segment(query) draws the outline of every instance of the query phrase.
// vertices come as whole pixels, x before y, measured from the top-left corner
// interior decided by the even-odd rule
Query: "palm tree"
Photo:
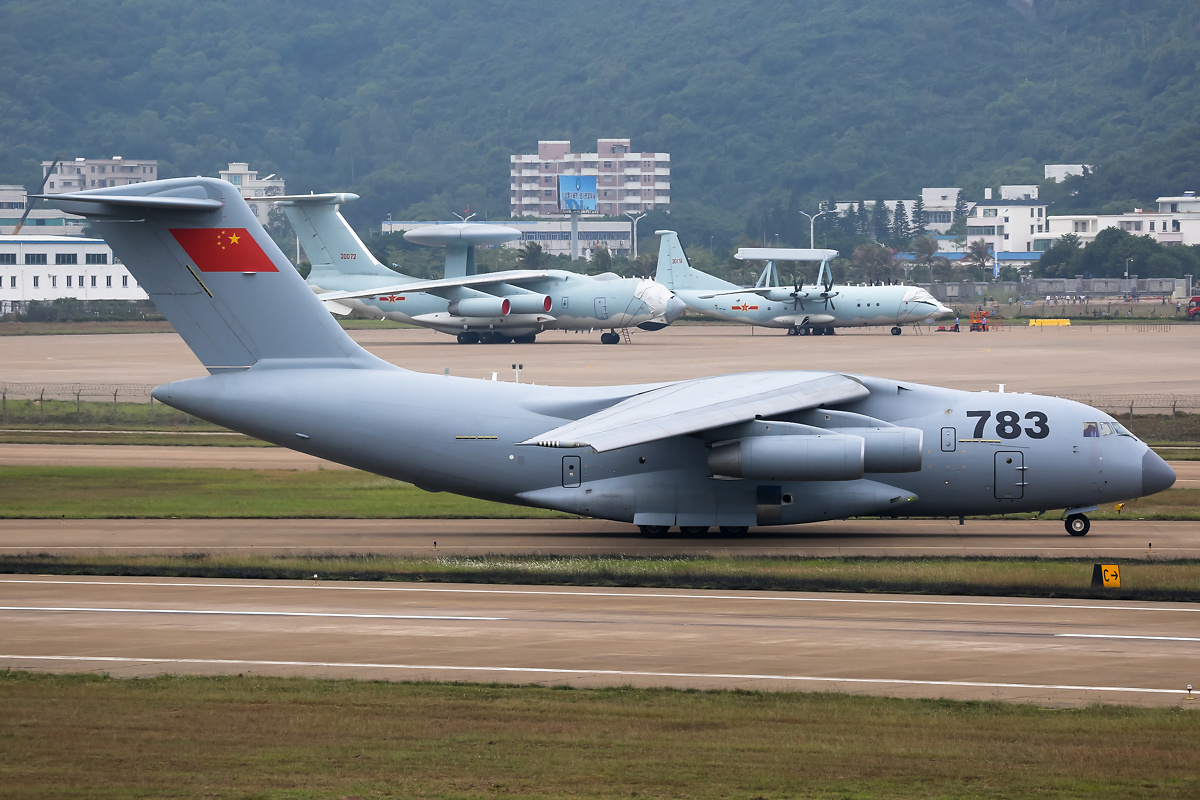
[[[993,258],[990,247],[986,241],[982,239],[978,239],[969,243],[966,252],[964,256],[963,261],[978,267],[982,271],[986,271],[987,265]]]
[[[518,258],[520,262],[525,268],[532,269],[539,269],[545,264],[547,257],[541,245],[534,241],[528,241],[521,249]]]

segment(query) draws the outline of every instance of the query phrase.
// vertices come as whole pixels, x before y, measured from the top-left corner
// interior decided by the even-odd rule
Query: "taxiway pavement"
[[[121,678],[166,673],[299,675],[394,680],[459,680],[581,686],[620,685],[827,691],[898,696],[1020,701],[1058,707],[1103,703],[1194,706],[1183,687],[1200,683],[1200,605],[1181,603],[634,589],[69,577],[3,576],[0,580],[0,666],[21,669],[104,672]]]
[[[511,554],[660,556],[681,554],[722,555],[856,556],[971,556],[1089,558],[1200,558],[1200,534],[1195,522],[1121,520],[1095,521],[1087,537],[1068,537],[1060,520],[968,520],[961,526],[954,520],[847,520],[753,529],[744,537],[723,536],[646,538],[633,525],[597,519],[553,519],[217,520],[68,520],[22,519],[0,520],[0,553],[9,556],[40,553],[125,555],[198,553],[451,555]]]
[[[1012,326],[985,333],[922,333],[909,326],[901,336],[891,336],[886,328],[844,329],[837,336],[789,337],[782,331],[734,325],[683,324],[655,332],[633,331],[632,345],[599,345],[599,333],[546,332],[532,345],[457,345],[452,337],[425,329],[389,329],[354,331],[351,336],[377,356],[408,369],[488,379],[513,380],[512,363],[523,364],[521,381],[560,385],[630,384],[692,378],[715,374],[784,369],[835,370],[962,389],[1024,391],[1062,395],[1200,395],[1200,376],[1182,365],[1179,353],[1194,351],[1200,343],[1200,325],[1110,325],[1034,328]],[[155,384],[207,374],[176,333],[0,337],[0,382],[119,383]]]

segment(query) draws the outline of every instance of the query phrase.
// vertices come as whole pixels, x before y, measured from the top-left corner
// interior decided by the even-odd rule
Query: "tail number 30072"
[[[1015,439],[1024,434],[1033,439],[1042,439],[1047,437],[1050,431],[1046,414],[1039,411],[1026,412],[1024,419],[1032,424],[1022,428],[1020,415],[1014,411],[1002,411],[995,414],[995,434],[1002,439]],[[967,411],[966,416],[978,419],[972,436],[977,439],[984,437],[985,426],[992,417],[992,411]]]

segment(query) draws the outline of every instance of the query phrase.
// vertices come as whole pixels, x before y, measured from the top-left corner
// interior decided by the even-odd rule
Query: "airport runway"
[[[559,385],[593,385],[643,383],[749,371],[792,369],[836,370],[963,389],[995,391],[1002,382],[1007,390],[1057,394],[1153,394],[1200,395],[1200,376],[1188,369],[1180,354],[1194,351],[1200,343],[1200,325],[1174,324],[1167,330],[1143,330],[1127,325],[1045,328],[1011,327],[987,333],[926,333],[918,336],[910,327],[900,336],[891,336],[885,328],[845,329],[834,337],[788,337],[782,331],[734,325],[685,324],[650,333],[635,330],[631,345],[599,345],[599,333],[546,332],[532,345],[457,345],[451,337],[424,329],[388,329],[351,332],[352,337],[377,356],[409,369],[439,374],[447,369],[456,376],[513,380],[512,363],[523,364],[522,381]],[[199,362],[176,334],[98,334],[92,335],[0,337],[0,382],[119,383],[155,384],[206,374]]]
[[[0,667],[53,671],[95,671],[127,678],[165,673],[294,675],[393,680],[437,680],[583,686],[621,685],[792,690],[1027,702],[1056,707],[1101,703],[1194,707],[1183,687],[1200,683],[1200,608],[1198,604],[673,590],[256,581],[0,576]]]
[[[200,553],[311,554],[478,555],[489,554],[598,555],[660,556],[682,554],[717,555],[856,556],[971,556],[1104,558],[1200,558],[1200,525],[1194,522],[1095,521],[1087,537],[1068,537],[1060,520],[968,520],[960,527],[955,520],[849,520],[753,529],[746,537],[694,537],[646,538],[632,524],[586,519],[433,520],[421,519],[357,520],[36,520],[0,520],[0,554],[88,554],[121,555]]]

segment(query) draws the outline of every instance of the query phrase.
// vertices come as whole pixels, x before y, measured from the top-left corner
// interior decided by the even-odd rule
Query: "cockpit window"
[[[1083,422],[1083,436],[1086,438],[1098,438],[1100,435],[1098,422]]]
[[[1100,422],[1099,424],[1101,436],[1106,436],[1111,435],[1115,432],[1111,424],[1107,422]]]
[[[1117,435],[1127,436],[1133,438],[1137,438],[1134,434],[1118,422],[1114,421],[1111,424]]]

